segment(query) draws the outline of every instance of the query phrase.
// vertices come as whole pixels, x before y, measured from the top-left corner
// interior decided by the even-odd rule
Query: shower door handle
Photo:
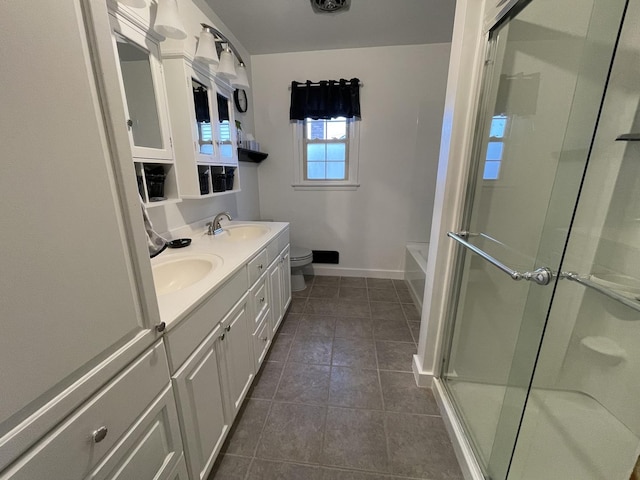
[[[449,232],[446,235],[481,257],[505,273],[509,275],[512,279],[517,281],[522,280],[532,281],[539,285],[548,285],[552,281],[554,276],[552,271],[546,267],[541,267],[533,271],[524,272],[520,272],[509,267],[474,245],[466,241],[463,237],[468,236],[467,232],[461,232],[457,233]]]

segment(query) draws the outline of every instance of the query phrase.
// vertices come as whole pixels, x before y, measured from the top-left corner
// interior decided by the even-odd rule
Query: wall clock
[[[245,89],[236,89],[234,92],[234,102],[236,107],[238,111],[243,113],[247,111],[248,105],[247,97]]]

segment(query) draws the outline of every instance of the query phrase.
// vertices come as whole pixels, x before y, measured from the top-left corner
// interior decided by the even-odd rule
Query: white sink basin
[[[221,239],[233,242],[240,242],[248,240],[255,239],[264,235],[270,231],[268,227],[260,225],[230,225],[223,228],[225,234],[220,236]]]
[[[164,295],[182,290],[193,285],[202,280],[223,264],[223,259],[215,255],[203,254],[178,254],[162,259],[152,265],[152,270],[155,287],[157,295]]]

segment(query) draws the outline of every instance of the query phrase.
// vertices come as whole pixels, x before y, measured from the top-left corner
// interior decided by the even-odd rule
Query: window
[[[504,142],[508,121],[508,117],[504,115],[497,115],[492,118],[490,129],[490,138],[488,143],[483,175],[483,180],[498,180],[500,177],[500,173],[504,151]]]
[[[303,141],[304,145],[303,151],[304,155],[304,180],[312,181],[323,180],[347,180],[348,150],[349,140],[347,118],[340,117],[327,120],[321,120],[305,119],[304,124],[305,133]]]
[[[343,117],[337,117],[326,120],[322,119],[307,119],[294,125],[294,140],[296,147],[296,176],[293,187],[304,189],[329,188],[344,188],[353,189],[358,186],[357,179],[358,151],[357,152],[358,136],[357,121]]]

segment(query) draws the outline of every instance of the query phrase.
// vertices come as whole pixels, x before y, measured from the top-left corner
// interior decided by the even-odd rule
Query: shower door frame
[[[480,167],[479,154],[483,148],[484,138],[482,134],[486,129],[483,121],[492,103],[493,74],[496,67],[495,61],[498,44],[497,38],[492,38],[492,31],[515,16],[533,0],[508,0],[498,14],[483,23],[479,40],[482,46],[477,49],[479,60],[476,73],[477,77],[472,97],[474,101],[471,113],[473,120],[467,128],[467,133],[471,138],[465,160],[464,170],[459,180],[464,189],[464,198],[455,216],[455,225],[467,225],[471,217],[471,207],[476,189],[476,176]],[[456,281],[463,271],[466,252],[453,246],[449,253],[449,260],[452,265],[449,270],[446,291],[446,299],[443,304],[443,314],[435,354],[437,361],[432,382],[432,389],[451,439],[457,457],[466,480],[486,480],[487,478],[476,456],[476,448],[472,444],[451,397],[442,379],[453,338],[455,323],[457,299],[460,293],[461,282]],[[492,0],[484,0],[486,9]],[[482,130],[479,135],[477,129],[480,125]]]

